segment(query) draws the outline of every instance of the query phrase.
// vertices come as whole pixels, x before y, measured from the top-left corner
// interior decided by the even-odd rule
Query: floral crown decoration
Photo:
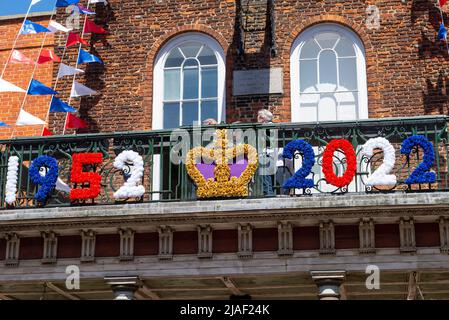
[[[214,144],[214,148],[196,147],[187,152],[186,165],[187,172],[197,186],[197,194],[198,198],[237,197],[241,197],[248,196],[248,184],[258,168],[258,157],[256,149],[252,146],[247,144],[241,144],[228,148],[227,130],[216,130],[216,139]],[[239,176],[233,176],[231,173],[234,159],[244,157],[244,168]],[[214,167],[213,172],[213,177],[208,177],[205,174],[204,166]],[[210,165],[200,164],[202,160]],[[200,169],[199,165],[204,165]]]

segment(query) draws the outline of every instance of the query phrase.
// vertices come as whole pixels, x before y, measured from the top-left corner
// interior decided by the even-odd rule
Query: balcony
[[[87,206],[151,202],[184,201],[198,200],[194,184],[187,173],[183,157],[189,149],[200,145],[206,146],[216,139],[215,129],[227,129],[229,146],[242,142],[255,146],[259,156],[259,167],[248,186],[248,198],[320,197],[334,195],[361,194],[409,193],[443,191],[448,191],[448,154],[447,117],[443,116],[395,118],[344,122],[251,124],[226,125],[182,128],[174,131],[170,130],[63,136],[55,136],[43,138],[22,138],[0,141],[2,152],[0,160],[0,208],[6,210],[44,207]],[[328,184],[323,174],[323,154],[327,144],[334,139],[345,139],[351,142],[356,154],[356,171],[349,185],[338,187]],[[97,172],[101,177],[101,192],[95,199],[70,201],[70,188],[88,188],[89,184],[71,184],[72,155],[76,153],[101,153],[103,162],[92,165],[84,165],[83,172]],[[296,152],[292,160],[282,159],[282,150],[289,142],[298,139],[306,141],[312,146],[315,156],[315,162],[307,179],[313,179],[313,187],[286,189],[281,187],[290,176],[290,171],[297,171],[302,167],[303,154]],[[142,184],[146,189],[142,197],[117,199],[112,195],[129,179],[132,163],[125,163],[122,169],[114,168],[114,160],[123,150],[133,150],[142,156],[144,169]],[[396,185],[382,186],[367,184],[368,179],[383,162],[383,150],[375,149],[372,156],[363,155],[362,147],[368,139],[382,136],[387,139],[395,149],[395,163],[390,173],[397,178]],[[435,155],[430,171],[435,173],[436,181],[407,184],[406,180],[423,160],[423,150],[415,145],[409,155],[400,154],[401,142],[413,135],[423,135],[433,144]],[[58,182],[45,201],[36,201],[35,194],[41,189],[32,181],[29,170],[31,162],[42,154],[56,158],[58,165]],[[5,202],[8,162],[11,155],[19,158],[16,201],[10,204]],[[341,176],[348,168],[346,154],[340,150],[335,152],[332,159],[335,176]],[[40,170],[43,177],[49,169],[44,165]],[[271,185],[273,192],[267,192],[266,181]]]

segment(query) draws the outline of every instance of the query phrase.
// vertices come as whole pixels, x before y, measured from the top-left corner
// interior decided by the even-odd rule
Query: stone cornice
[[[228,223],[289,220],[313,223],[322,219],[330,219],[353,222],[363,217],[370,217],[380,220],[397,221],[399,217],[413,216],[430,221],[435,221],[440,216],[449,215],[449,193],[439,192],[426,193],[364,194],[332,195],[324,195],[297,197],[225,200],[128,204],[48,208],[5,210],[0,215],[0,231],[48,229],[66,229],[92,227],[105,228],[105,227],[151,225],[195,225],[201,223]]]

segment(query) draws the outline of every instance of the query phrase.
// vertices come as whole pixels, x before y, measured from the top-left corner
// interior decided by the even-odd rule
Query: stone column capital
[[[345,281],[346,277],[346,271],[334,270],[332,271],[311,271],[310,273],[312,278],[315,282],[318,287],[318,296],[320,300],[340,300],[340,288],[341,284]]]

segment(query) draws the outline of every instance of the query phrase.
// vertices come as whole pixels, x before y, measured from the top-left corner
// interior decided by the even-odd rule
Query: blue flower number
[[[283,153],[283,158],[293,159],[296,151],[303,155],[302,167],[294,173],[295,174],[284,183],[283,188],[287,189],[304,188],[310,188],[314,187],[313,179],[305,179],[310,174],[315,163],[315,155],[312,147],[308,142],[299,139],[294,141],[289,142],[285,147]]]
[[[422,148],[424,152],[423,160],[415,170],[411,174],[406,180],[405,183],[409,185],[417,183],[419,184],[426,183],[434,183],[436,180],[436,176],[434,172],[430,172],[430,170],[433,165],[435,158],[435,154],[434,150],[433,145],[427,138],[421,135],[414,135],[404,140],[401,146],[401,154],[409,155],[414,147],[418,146]]]
[[[34,197],[38,202],[44,203],[48,197],[55,187],[58,176],[58,164],[56,159],[52,157],[43,155],[35,159],[32,163],[29,170],[29,174],[32,182],[40,186],[38,191]]]

